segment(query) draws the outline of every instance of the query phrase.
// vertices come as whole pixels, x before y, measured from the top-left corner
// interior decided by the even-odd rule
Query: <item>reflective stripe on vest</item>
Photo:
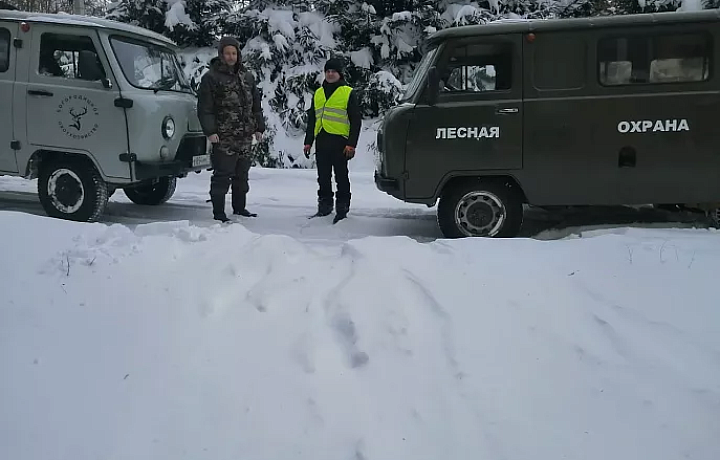
[[[326,100],[324,90],[321,86],[315,93],[314,98],[315,113],[316,119],[314,131],[316,137],[322,128],[328,133],[342,136],[348,139],[350,132],[350,125],[347,110],[350,95],[353,89],[348,86],[339,86],[333,93],[330,98]]]

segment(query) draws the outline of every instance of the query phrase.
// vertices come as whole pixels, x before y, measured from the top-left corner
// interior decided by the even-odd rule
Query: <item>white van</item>
[[[12,175],[38,179],[39,198],[48,216],[79,221],[95,221],[102,215],[110,195],[121,187],[132,201],[139,204],[156,205],[168,200],[174,192],[177,178],[186,176],[190,171],[200,172],[210,166],[207,138],[203,135],[196,113],[197,98],[184,76],[175,52],[175,44],[165,37],[141,28],[113,21],[81,16],[37,14],[0,9],[0,175]]]

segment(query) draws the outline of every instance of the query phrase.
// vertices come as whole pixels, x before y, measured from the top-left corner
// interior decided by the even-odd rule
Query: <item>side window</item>
[[[90,81],[98,81],[106,76],[94,45],[90,37],[85,36],[65,35],[49,33],[43,33],[41,37],[38,73],[45,76]]]
[[[452,51],[447,63],[440,72],[440,92],[454,94],[507,90],[511,89],[512,75],[512,44],[468,44],[455,47]]]
[[[699,82],[708,80],[712,53],[712,37],[701,34],[680,34],[676,35],[620,37],[600,40],[598,44],[598,67],[600,83],[605,86]]]
[[[0,72],[5,72],[9,69],[10,59],[10,55],[11,35],[8,29],[0,28]]]

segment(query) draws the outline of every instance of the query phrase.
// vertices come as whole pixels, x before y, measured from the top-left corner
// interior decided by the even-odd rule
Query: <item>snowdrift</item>
[[[287,236],[258,236],[240,225],[200,228],[181,222],[141,225],[132,230],[122,225],[80,224],[2,211],[2,247],[0,333],[0,458],[13,460],[66,459],[268,459],[362,459],[663,460],[720,458],[720,312],[715,284],[720,252],[717,232],[692,230],[631,230],[552,242],[525,240],[461,240],[421,244],[407,238],[365,238],[334,246],[309,246]]]

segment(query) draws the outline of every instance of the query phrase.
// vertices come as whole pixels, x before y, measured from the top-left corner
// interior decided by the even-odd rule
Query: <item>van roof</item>
[[[701,11],[685,12],[672,12],[650,13],[582,18],[556,19],[536,19],[532,20],[516,19],[510,19],[495,21],[484,24],[452,27],[441,30],[429,37],[428,44],[433,45],[448,39],[487,35],[554,31],[559,30],[577,30],[615,27],[619,26],[661,24],[708,22],[720,20],[720,9],[710,9]]]
[[[141,27],[123,23],[118,21],[87,16],[74,15],[62,13],[54,14],[35,13],[13,10],[6,10],[0,9],[0,20],[21,21],[37,23],[49,23],[98,28],[110,29],[129,33],[156,40],[170,46],[175,47],[176,45],[173,41],[162,35]]]

